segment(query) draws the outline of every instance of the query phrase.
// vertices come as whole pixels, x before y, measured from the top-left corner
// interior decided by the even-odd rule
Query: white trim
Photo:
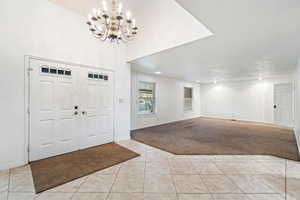
[[[292,101],[293,99],[292,105],[293,121],[293,126],[295,129],[296,125],[296,80],[293,80],[292,83]]]
[[[5,170],[12,169],[10,168],[15,168],[17,166],[23,166],[27,164],[28,162],[27,163],[22,161],[23,162],[10,162],[0,163],[0,171]]]
[[[30,57],[28,56],[24,56],[24,153],[24,160],[23,164],[27,164],[29,161],[29,154],[28,150],[29,146],[30,128],[30,116],[28,112],[29,110],[30,112],[30,104],[29,100],[30,94],[30,83],[29,85],[30,77],[28,71],[28,70],[30,66]]]
[[[266,121],[257,120],[243,119],[239,119],[237,118],[233,119],[230,117],[226,117],[211,115],[204,114],[204,116],[202,113],[201,117],[206,118],[218,119],[225,120],[240,121],[250,122],[259,123],[263,123],[273,125],[279,127],[287,128],[291,129],[295,129],[292,127],[288,127],[273,123],[274,122]]]
[[[298,128],[296,127],[294,127],[293,131],[294,129],[294,132],[296,139],[298,149],[299,157],[300,155],[300,143],[299,139],[300,139],[298,136],[299,132],[298,134]]]
[[[28,114],[28,108],[30,112],[30,85],[29,80],[30,82],[30,77],[28,72],[27,70],[29,69],[31,60],[38,60],[42,61],[53,62],[61,64],[70,65],[74,67],[79,67],[88,68],[96,70],[103,70],[108,71],[113,73],[113,79],[114,77],[113,84],[114,84],[113,89],[113,140],[116,141],[115,127],[116,105],[116,75],[115,70],[113,70],[105,68],[90,66],[82,64],[74,63],[70,62],[60,61],[52,59],[38,57],[27,55],[25,55],[24,58],[24,112],[24,134],[25,138],[24,143],[24,162],[22,163],[11,163],[7,164],[8,168],[19,166],[21,166],[29,163],[29,154],[28,150],[30,143],[29,144],[30,138],[29,140],[30,134],[30,114]]]
[[[76,66],[79,66],[88,68],[97,70],[97,69],[113,72],[114,72],[116,71],[108,68],[96,67],[88,65],[77,63],[70,62],[57,60],[53,59],[51,59],[40,57],[33,56],[27,55],[24,56],[27,57],[30,59],[45,61],[58,63],[61,64]]]
[[[150,125],[139,127],[137,127],[131,130],[132,131],[143,129],[148,128],[154,127],[162,125],[164,125],[172,123],[184,121],[194,119],[200,118],[200,116],[196,117],[190,117],[178,120],[173,120],[165,122],[157,123],[154,125]]]

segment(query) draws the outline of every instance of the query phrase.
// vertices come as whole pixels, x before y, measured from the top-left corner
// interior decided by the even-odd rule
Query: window
[[[55,68],[50,68],[50,73],[52,74],[56,74],[57,73],[57,69]]]
[[[184,111],[192,111],[193,109],[193,88],[185,87],[184,88]]]
[[[139,82],[138,99],[138,105],[139,113],[142,114],[154,114],[156,105],[155,107],[156,102],[155,97],[155,83],[143,82]]]
[[[67,76],[71,76],[72,73],[71,70],[65,70],[65,75]]]
[[[88,76],[88,78],[93,79],[94,77],[93,73],[89,73]]]
[[[64,75],[64,70],[62,69],[58,69],[58,74],[60,75]]]
[[[42,66],[41,68],[41,72],[45,73],[49,73],[49,68],[46,66]]]

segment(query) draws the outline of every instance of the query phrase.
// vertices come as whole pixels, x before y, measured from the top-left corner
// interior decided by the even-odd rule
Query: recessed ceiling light
[[[156,74],[162,74],[162,72],[158,71],[156,72],[154,73]]]

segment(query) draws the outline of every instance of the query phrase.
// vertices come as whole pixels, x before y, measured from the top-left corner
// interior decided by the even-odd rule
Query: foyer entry
[[[29,161],[34,161],[83,149],[112,142],[114,139],[113,122],[114,116],[113,102],[114,92],[114,73],[110,71],[80,66],[75,66],[36,59],[30,59],[29,90],[30,129],[29,140]]]

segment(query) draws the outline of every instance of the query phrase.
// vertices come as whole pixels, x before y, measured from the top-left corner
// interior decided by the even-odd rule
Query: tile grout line
[[[145,152],[146,154],[144,164],[144,170],[143,185],[143,197],[144,199],[145,188],[146,178],[146,174],[147,160],[147,155],[148,153],[146,148],[145,147]]]
[[[198,176],[199,176],[201,181],[206,188],[208,193],[210,196],[212,200],[214,200],[215,199],[212,192],[210,191],[208,186],[203,179],[202,174],[198,174]]]
[[[231,175],[224,172],[226,171],[224,171],[218,167],[217,162],[217,157],[215,157],[215,160],[213,162],[217,168],[218,169],[224,174],[221,175],[223,175],[230,180],[230,182],[234,184],[242,193],[242,194],[246,195],[246,193],[242,190],[243,189],[239,187],[228,175]],[[215,199],[214,196],[213,199]]]
[[[287,200],[287,160],[285,160],[285,200]]]
[[[109,190],[105,199],[106,200],[108,200],[113,188],[113,187],[115,184],[120,171],[123,164],[124,163],[121,163],[119,168],[116,173],[115,176],[114,180]]]
[[[7,195],[6,199],[9,200],[9,196],[10,190],[9,192],[10,188],[11,174],[11,169],[9,169],[8,174],[8,182],[7,187],[8,185],[7,191]]]
[[[77,194],[81,187],[88,179],[90,175],[86,176],[84,181],[82,181],[82,182],[79,186],[77,190],[75,190],[75,191],[72,195],[70,199],[71,200],[73,199],[76,194]]]
[[[202,175],[205,175],[200,172],[198,172],[193,164],[191,157],[190,159],[189,157],[188,162],[190,162],[191,166],[191,169],[195,171],[196,173],[195,175],[199,176],[200,180],[205,187],[208,193],[204,193],[207,194],[211,197],[212,200],[216,199],[213,197],[213,193],[210,192],[212,191],[210,191],[208,186],[203,179]],[[191,174],[192,176],[194,175],[192,174]]]
[[[176,197],[177,200],[179,200],[179,195],[181,194],[179,194],[175,183],[174,176],[175,174],[172,173],[171,165],[170,161],[171,163],[170,158],[168,158],[168,166],[169,170],[173,185],[175,189]]]
[[[224,176],[228,178],[229,179],[232,184],[233,182],[233,186],[234,185],[243,193],[240,193],[246,195],[246,192],[240,187],[239,186],[237,183],[235,183],[233,179],[229,177],[229,175],[224,173]]]

